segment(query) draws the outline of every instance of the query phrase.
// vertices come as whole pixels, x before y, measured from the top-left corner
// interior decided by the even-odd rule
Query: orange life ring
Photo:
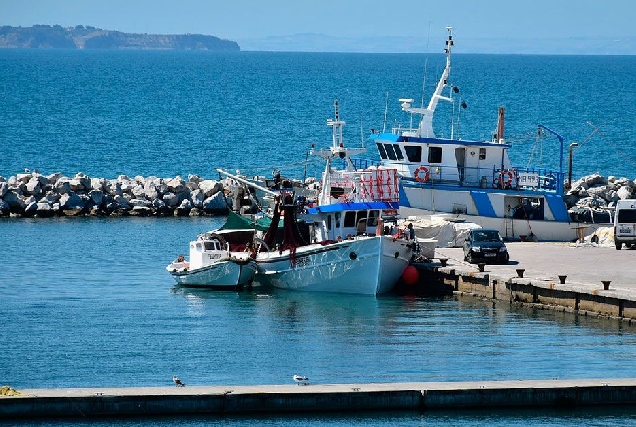
[[[425,166],[420,166],[414,170],[414,177],[416,181],[421,182],[426,182],[428,181],[430,176],[429,171]],[[420,174],[423,173],[423,176]]]
[[[505,188],[511,185],[513,180],[513,175],[511,171],[506,170],[502,170],[500,173],[500,178],[499,176],[500,183],[502,188]]]

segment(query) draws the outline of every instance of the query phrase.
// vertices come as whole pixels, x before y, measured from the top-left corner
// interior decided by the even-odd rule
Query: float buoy
[[[406,285],[412,285],[416,284],[419,280],[419,272],[415,267],[411,265],[412,266],[407,266],[403,271],[402,275],[402,279]]]

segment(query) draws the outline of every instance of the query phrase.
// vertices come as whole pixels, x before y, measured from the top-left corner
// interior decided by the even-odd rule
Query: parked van
[[[636,245],[636,199],[626,199],[617,201],[617,203],[614,218],[614,241],[617,250],[620,250],[623,244],[626,244],[627,246]]]

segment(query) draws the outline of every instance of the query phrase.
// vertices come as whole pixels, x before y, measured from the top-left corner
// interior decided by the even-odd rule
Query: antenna
[[[364,135],[363,124],[362,117],[360,120],[360,128],[361,142],[361,146],[364,147],[365,145]]]
[[[388,103],[389,93],[387,90],[385,98],[385,109],[383,127],[383,133],[387,132],[386,131],[386,127],[388,110]]]

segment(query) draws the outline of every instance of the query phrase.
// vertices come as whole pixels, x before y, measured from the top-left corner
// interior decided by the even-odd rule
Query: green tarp
[[[255,229],[261,231],[267,231],[271,223],[271,218],[267,217],[263,217],[255,221],[255,220],[248,218],[242,216],[232,211],[229,211],[226,222],[221,228],[226,230],[229,229]]]

